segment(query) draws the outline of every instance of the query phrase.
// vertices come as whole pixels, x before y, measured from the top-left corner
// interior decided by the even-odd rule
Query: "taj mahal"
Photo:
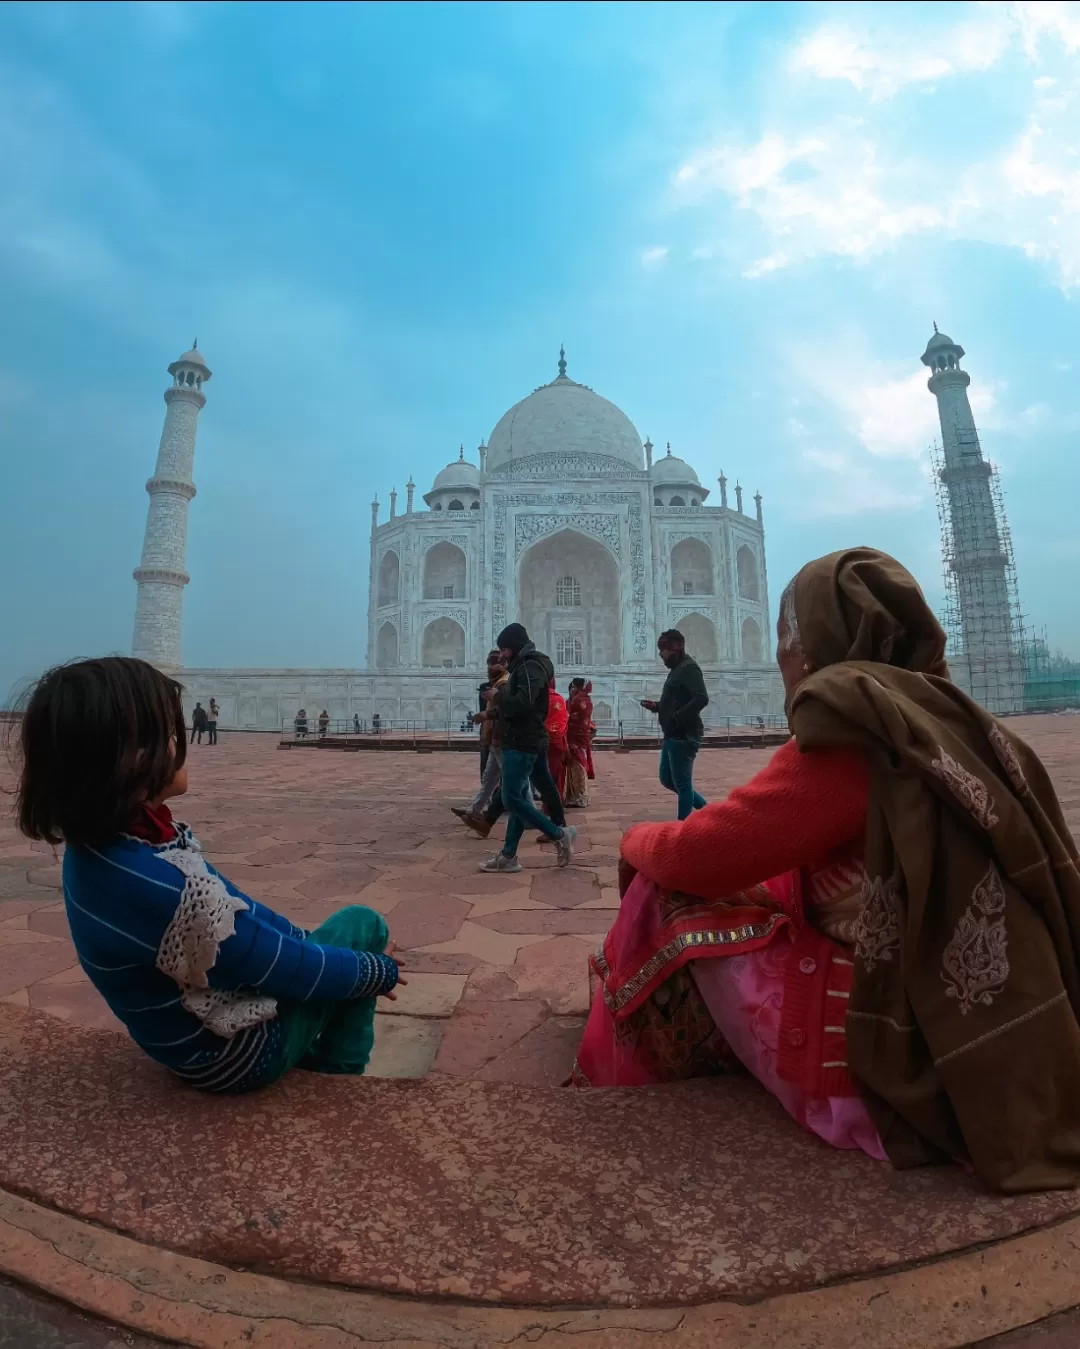
[[[752,514],[744,511],[743,488],[718,477],[719,504],[691,466],[669,449],[659,455],[620,408],[568,375],[565,352],[560,349],[556,376],[504,412],[472,463],[461,449],[417,503],[415,484],[408,481],[403,512],[393,491],[386,518],[372,502],[366,670],[183,668],[182,631],[188,509],[195,494],[193,471],[197,423],[212,373],[196,344],[168,367],[167,410],[154,475],[147,484],[150,502],[138,583],[133,653],[181,675],[187,707],[217,699],[222,727],[274,730],[288,724],[302,705],[312,717],[324,708],[335,722],[424,723],[429,729],[455,727],[475,708],[475,690],[495,635],[508,621],[520,620],[555,663],[559,686],[578,673],[593,680],[595,717],[601,725],[644,720],[637,700],[657,693],[664,673],[655,653],[656,636],[678,626],[705,675],[711,701],[705,720],[743,724],[782,713],[782,687],[772,659],[762,500],[757,493]]]

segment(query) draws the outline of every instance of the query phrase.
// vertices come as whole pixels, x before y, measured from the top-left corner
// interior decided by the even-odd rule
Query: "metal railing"
[[[322,740],[349,741],[369,741],[376,738],[476,740],[480,729],[463,722],[434,721],[377,717],[369,720],[357,717],[345,718],[329,718],[324,722],[318,717],[309,717],[304,721],[294,717],[283,719],[281,730],[282,743],[305,743]]]
[[[294,717],[283,719],[280,733],[281,743],[286,745],[330,743],[343,748],[383,740],[396,742],[461,744],[478,740],[479,727],[460,721],[384,718],[328,718],[324,723],[317,717],[302,721]],[[750,716],[713,719],[705,724],[705,744],[730,739],[764,738],[787,730],[786,718],[779,716]],[[660,742],[662,736],[656,716],[641,718],[596,721],[596,740],[602,744],[644,740]]]

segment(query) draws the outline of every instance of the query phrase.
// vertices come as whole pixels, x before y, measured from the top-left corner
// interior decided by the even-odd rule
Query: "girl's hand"
[[[384,953],[392,959],[398,967],[399,971],[404,967],[404,960],[395,954],[397,947],[395,942],[389,941]],[[395,991],[390,991],[380,995],[385,997],[389,1000],[397,1000]],[[398,985],[406,987],[409,981],[399,974]]]

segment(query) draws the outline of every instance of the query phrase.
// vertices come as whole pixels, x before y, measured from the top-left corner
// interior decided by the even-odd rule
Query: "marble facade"
[[[744,512],[741,486],[729,506],[727,479],[719,479],[720,501],[714,506],[693,468],[670,452],[656,458],[622,410],[567,376],[562,352],[557,375],[503,415],[473,464],[460,455],[438,474],[419,506],[411,479],[402,513],[392,492],[388,519],[371,506],[368,670],[183,670],[187,703],[217,697],[222,725],[270,730],[289,724],[301,705],[312,718],[325,708],[333,720],[407,721],[454,727],[475,707],[475,690],[495,636],[507,622],[520,619],[555,662],[560,689],[577,673],[591,678],[598,723],[646,722],[637,699],[657,695],[665,673],[656,656],[655,638],[664,628],[679,627],[705,673],[712,701],[705,720],[746,722],[783,713],[783,693],[773,657],[761,497],[752,516]]]

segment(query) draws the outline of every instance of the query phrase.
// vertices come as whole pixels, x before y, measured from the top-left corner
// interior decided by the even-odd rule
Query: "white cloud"
[[[797,73],[809,74],[821,79],[845,80],[876,99],[888,98],[908,84],[930,84],[959,73],[986,70],[998,62],[1008,48],[1014,31],[1004,7],[971,21],[955,25],[941,41],[941,51],[930,50],[926,32],[920,27],[907,37],[875,43],[869,36],[858,35],[846,26],[832,24],[821,27],[796,46],[791,56],[791,68]]]
[[[756,280],[816,257],[832,255],[864,262],[916,236],[978,241],[1017,249],[1053,270],[1064,290],[1080,284],[1080,4],[1016,4],[978,7],[974,18],[937,33],[860,35],[834,25],[818,29],[795,48],[789,64],[822,80],[845,80],[866,95],[860,116],[822,112],[804,81],[785,85],[763,133],[753,141],[731,136],[687,153],[673,175],[672,192],[676,207],[703,207],[718,199],[736,206],[747,228],[741,235],[726,218],[717,230],[744,276]],[[1036,66],[1031,79],[1020,86],[1010,81],[1009,108],[1017,108],[1011,129],[965,154],[968,136],[909,139],[894,110],[883,109],[880,101],[909,84],[932,84],[963,72],[983,82],[971,96],[992,101],[1005,73],[986,74],[1010,52]],[[1049,60],[1053,74],[1038,66]]]
[[[889,98],[907,86],[934,84],[951,77],[987,71],[999,63],[1011,50],[1020,49],[1029,61],[1037,60],[1046,44],[1055,43],[1070,55],[1080,47],[1080,8],[1076,4],[1043,0],[1007,4],[992,0],[974,7],[974,16],[940,30],[921,24],[874,33],[856,31],[847,24],[827,23],[808,35],[791,51],[791,70],[825,80],[843,80],[875,99]]]
[[[666,262],[669,255],[669,248],[665,246],[654,246],[644,250],[641,254],[640,259],[641,265],[648,268],[659,266]]]
[[[919,459],[940,434],[936,401],[927,388],[928,372],[924,369],[902,374],[897,366],[866,359],[865,343],[852,335],[826,344],[831,358],[821,359],[822,343],[795,347],[788,355],[794,378],[823,405],[830,425],[838,421],[847,437],[874,459]],[[983,429],[992,429],[999,424],[995,390],[985,383],[977,383],[968,391],[976,423]]]
[[[701,200],[719,189],[744,210],[756,214],[777,246],[746,264],[745,274],[753,279],[825,251],[859,259],[904,236],[942,227],[946,220],[934,200],[905,200],[904,193],[918,188],[906,166],[883,165],[876,147],[857,121],[842,119],[816,136],[789,138],[774,131],[750,146],[729,143],[700,152],[683,163],[674,178],[684,201]]]

